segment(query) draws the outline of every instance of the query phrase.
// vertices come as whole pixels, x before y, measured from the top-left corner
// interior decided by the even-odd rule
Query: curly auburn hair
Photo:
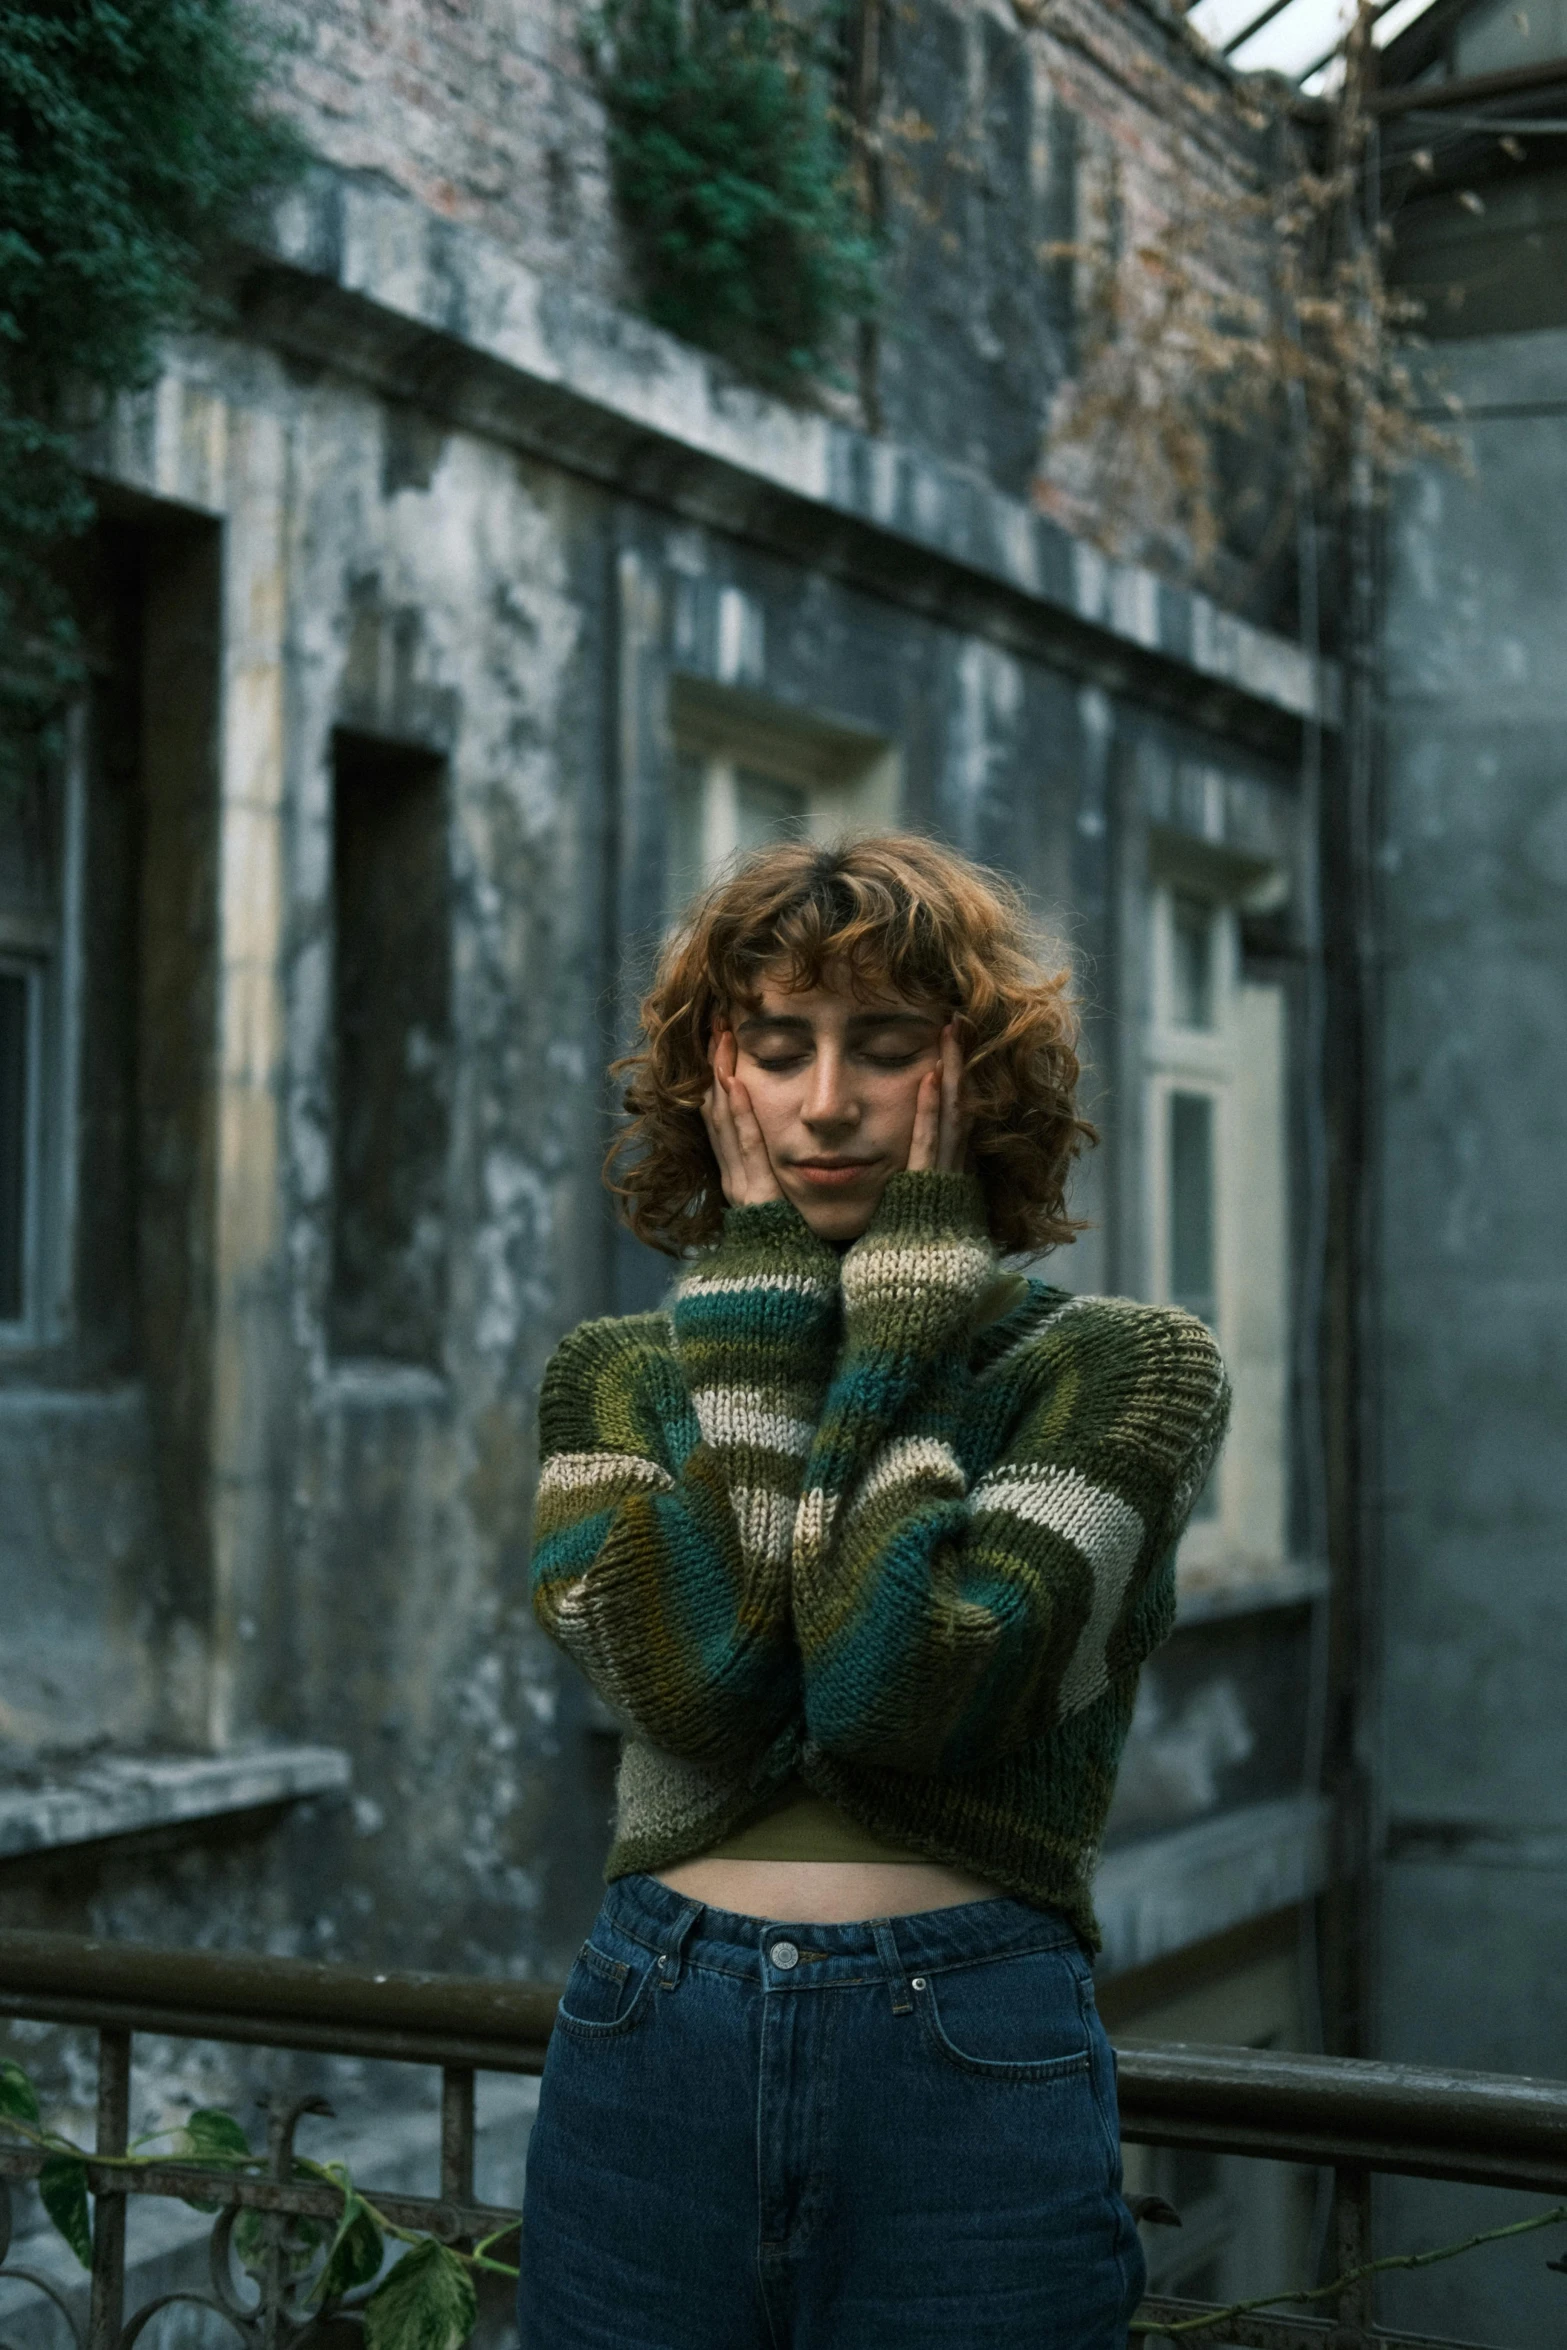
[[[1075,1109],[1077,1023],[1066,974],[1041,964],[1025,902],[1012,884],[930,839],[888,834],[829,845],[790,840],[758,851],[700,895],[666,944],[640,1011],[641,1043],[610,1071],[628,1077],[623,1099],[629,1118],[607,1153],[605,1179],[637,1237],[672,1256],[717,1236],[724,1210],[718,1167],[700,1110],[713,1079],[708,1052],[715,1025],[758,998],[763,975],[783,966],[789,988],[814,988],[830,966],[846,971],[855,988],[881,983],[953,1017],[964,1056],[966,1101],[972,1113],[970,1158],[983,1183],[991,1235],[1002,1250],[1037,1252],[1071,1240],[1082,1223],[1066,1214],[1064,1188],[1071,1163],[1097,1132]]]

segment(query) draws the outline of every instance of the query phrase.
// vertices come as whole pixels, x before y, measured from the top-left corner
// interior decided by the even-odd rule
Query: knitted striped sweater
[[[893,1846],[979,1875],[1031,1903],[1061,1907],[1096,1942],[1089,1887],[1142,1663],[1174,1622],[1174,1546],[1223,1436],[1229,1392],[1210,1332],[1182,1311],[1070,1294],[999,1270],[975,1177],[921,1172],[891,1179],[868,1231],[840,1259],[786,1202],[729,1210],[719,1244],[682,1273],[666,1311],[582,1325],[556,1351],[544,1380],[533,1583],[535,1613],[617,1712],[625,1732],[609,1878],[700,1855],[795,1775]]]

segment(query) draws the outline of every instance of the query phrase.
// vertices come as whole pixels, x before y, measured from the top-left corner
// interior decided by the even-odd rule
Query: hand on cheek
[[[959,1171],[966,1163],[971,1117],[962,1105],[962,1057],[954,1026],[950,1023],[942,1029],[937,1064],[925,1072],[920,1082],[907,1163],[908,1171]]]
[[[714,1081],[702,1104],[702,1114],[717,1159],[724,1198],[730,1206],[763,1205],[782,1197],[747,1089],[737,1074],[737,1049],[733,1033],[726,1029],[716,1032],[709,1049]]]

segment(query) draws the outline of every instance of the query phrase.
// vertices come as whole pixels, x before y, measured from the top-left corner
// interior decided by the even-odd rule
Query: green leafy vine
[[[473,2273],[483,2271],[516,2280],[517,2268],[494,2257],[492,2247],[516,2229],[513,2221],[464,2249],[392,2222],[355,2184],[345,2164],[292,2157],[296,2176],[335,2189],[342,2202],[335,2223],[291,2214],[281,2245],[284,2269],[300,2279],[315,2271],[304,2301],[316,2310],[342,2306],[350,2293],[365,2294],[351,2305],[363,2318],[367,2350],[459,2350],[475,2329],[478,2313]],[[268,2165],[235,2116],[216,2108],[196,2109],[181,2127],[148,2135],[121,2156],[95,2155],[44,2124],[35,2084],[14,2060],[0,2057],[0,2127],[43,2155],[37,2186],[48,2216],[84,2268],[92,2261],[91,2172],[135,2171],[154,2159],[160,2167],[261,2176]],[[259,2210],[242,2208],[233,2231],[233,2251],[243,2267],[255,2274],[263,2270],[277,2222]],[[388,2241],[407,2247],[383,2276]],[[195,2194],[184,2199],[203,2213],[220,2206]]]
[[[201,317],[203,266],[256,194],[290,170],[299,151],[290,135],[255,110],[268,65],[236,0],[6,0],[0,55],[0,635],[7,645],[5,695],[47,706],[77,673],[76,637],[68,598],[51,563],[52,550],[89,524],[94,504],[76,464],[76,432],[104,399],[154,377],[160,337]]]
[[[776,0],[610,0],[588,20],[584,46],[609,116],[609,146],[617,200],[637,257],[649,316],[679,336],[716,352],[770,388],[796,392],[834,366],[845,326],[874,308],[876,251],[857,185],[850,128],[836,99],[841,29],[834,0],[799,10]]]

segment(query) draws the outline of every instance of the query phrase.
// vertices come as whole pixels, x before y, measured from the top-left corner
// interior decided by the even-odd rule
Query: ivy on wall
[[[617,198],[640,267],[648,313],[670,331],[719,354],[765,385],[788,392],[834,369],[848,322],[870,315],[875,295],[875,248],[857,188],[849,128],[836,98],[842,25],[831,1],[809,13],[773,0],[609,0],[587,30],[588,55],[609,114],[609,144]]]
[[[104,398],[153,377],[159,337],[199,317],[202,262],[257,192],[289,169],[292,140],[253,110],[265,63],[247,35],[236,0],[0,0],[0,639],[6,647],[0,686],[8,699],[49,700],[73,674],[74,638],[68,604],[51,571],[48,552],[91,520],[93,501],[73,459],[74,431]]]

